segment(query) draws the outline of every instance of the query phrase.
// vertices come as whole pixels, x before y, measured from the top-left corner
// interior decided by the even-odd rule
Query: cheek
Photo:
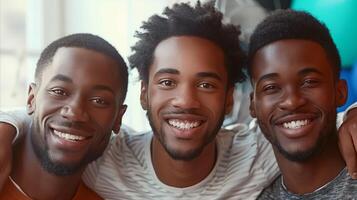
[[[220,108],[220,109],[225,106],[227,98],[229,98],[227,94],[227,93],[223,92],[212,93],[198,92],[197,94],[197,98],[203,106],[211,109],[212,108]]]
[[[255,107],[256,108],[255,111],[257,115],[258,118],[266,117],[267,116],[274,111],[274,109],[278,103],[277,99],[276,98],[264,97],[260,99],[258,99],[256,100]]]
[[[54,115],[56,113],[60,112],[60,111],[62,107],[62,102],[60,102],[54,101],[48,98],[38,98],[35,103],[36,105],[34,114],[35,118],[38,118],[39,122],[42,123],[49,117]]]
[[[335,93],[331,92],[331,90],[326,89],[324,90],[315,90],[314,92],[310,92],[304,96],[311,102],[320,107],[324,110],[332,110],[330,109],[336,110],[337,104],[336,100]],[[331,86],[330,88],[332,88]]]
[[[176,94],[175,93],[174,91],[170,91],[166,90],[162,91],[157,89],[152,89],[148,91],[147,101],[149,108],[153,114],[153,112],[154,110],[161,109],[159,108],[169,104],[170,99],[174,99]]]
[[[115,117],[115,113],[111,112],[103,112],[93,111],[89,114],[92,116],[92,121],[95,121],[92,123],[95,123],[97,125],[97,129],[101,129],[103,131],[111,130],[113,128],[114,124]],[[114,108],[113,109],[114,111]]]

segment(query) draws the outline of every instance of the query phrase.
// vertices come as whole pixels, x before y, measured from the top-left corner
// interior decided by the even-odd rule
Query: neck
[[[158,141],[154,135],[152,142],[151,149],[152,161],[155,172],[158,178],[165,184],[170,186],[182,188],[187,187],[194,185],[198,183],[208,176],[214,167],[217,155],[216,154],[216,142],[215,140],[206,146],[198,157],[188,161],[184,160],[176,160],[172,158],[166,151],[159,141]]]
[[[284,184],[289,191],[298,194],[302,194],[311,193],[322,187],[326,184],[334,179],[341,171],[345,167],[345,163],[339,150],[338,145],[336,140],[332,140],[325,145],[324,144],[324,148],[319,154],[315,155],[307,160],[302,162],[295,162],[285,159],[275,148],[274,150],[282,175],[284,182]]]
[[[81,175],[83,170],[79,172],[72,175],[64,176],[57,176],[46,171],[42,167],[38,159],[33,150],[31,142],[30,133],[15,147],[14,153],[13,168],[11,173],[11,177],[15,182],[22,190],[26,195],[33,199],[61,199],[68,200],[73,198],[81,181]]]

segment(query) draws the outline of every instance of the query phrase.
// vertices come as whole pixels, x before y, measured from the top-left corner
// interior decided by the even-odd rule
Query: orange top
[[[20,191],[15,186],[10,179],[8,179],[4,186],[2,191],[0,193],[0,200],[30,200],[32,199],[26,196]],[[85,184],[81,182],[73,199],[74,200],[102,200],[102,198],[98,196],[95,192],[88,188]]]

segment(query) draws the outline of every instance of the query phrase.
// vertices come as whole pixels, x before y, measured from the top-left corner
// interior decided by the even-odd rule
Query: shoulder
[[[249,124],[242,124],[238,123],[229,126],[224,129],[221,129],[217,136],[219,142],[224,144],[230,148],[234,151],[243,152],[247,153],[248,152],[255,154],[259,154],[263,152],[272,152],[272,149],[269,143],[261,132],[261,131],[256,120],[254,119]]]
[[[80,200],[84,199],[89,200],[101,200],[104,199],[99,196],[99,195],[89,188],[83,183],[81,183],[73,200]]]
[[[122,129],[118,134],[113,137],[112,138],[108,147],[116,152],[120,152],[123,151],[140,149],[144,148],[145,145],[150,141],[152,137],[152,133],[150,132],[139,133]]]
[[[327,190],[328,190],[331,196],[338,198],[342,198],[349,199],[349,198],[354,199],[351,197],[357,197],[357,180],[352,179],[350,175],[348,173],[347,168],[344,168],[341,172],[330,184]]]
[[[267,200],[280,199],[282,196],[281,191],[282,193],[281,182],[281,176],[280,176],[276,178],[269,186],[264,189],[258,197],[257,199],[260,200]]]
[[[23,195],[16,187],[11,181],[10,178],[8,178],[3,187],[0,193],[0,198],[1,200],[4,199],[21,200],[29,200],[29,198]]]
[[[152,133],[150,132],[142,133],[138,134],[138,133],[133,134],[125,131],[121,131],[120,133],[112,138],[109,145],[100,159],[99,164],[99,169],[98,173],[107,177],[111,177],[115,175],[112,173],[121,173],[140,168],[137,170],[142,170],[141,167],[146,166],[146,161],[147,151],[149,150],[152,137]]]

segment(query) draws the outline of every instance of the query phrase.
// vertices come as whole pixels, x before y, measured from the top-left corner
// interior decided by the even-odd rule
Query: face
[[[212,144],[216,135],[222,124],[225,113],[229,112],[232,106],[232,88],[228,86],[227,73],[224,62],[224,55],[222,50],[213,43],[207,40],[196,37],[185,36],[171,37],[161,42],[155,49],[153,63],[150,67],[148,84],[142,83],[141,104],[146,111],[155,136],[153,140],[158,140],[160,144],[173,159],[180,160],[190,160],[200,155],[202,151],[208,144]]]
[[[346,99],[346,86],[344,81],[340,80],[336,80],[333,69],[323,48],[317,43],[305,40],[281,40],[267,45],[260,49],[253,58],[252,66],[252,73],[251,77],[254,91],[251,96],[251,113],[253,117],[257,117],[260,126],[264,134],[277,150],[286,158],[293,161],[300,161],[305,160],[319,152],[329,138],[335,136],[336,132],[336,108],[344,103]]]
[[[81,48],[63,48],[58,49],[53,59],[52,63],[45,67],[39,81],[35,84],[31,85],[28,99],[29,113],[33,115],[34,121],[31,136],[32,143],[36,154],[39,158],[44,168],[48,171],[57,175],[67,175],[84,168],[86,164],[100,156],[107,145],[112,130],[119,130],[122,116],[125,111],[125,107],[120,100],[123,94],[120,90],[120,79],[118,70],[115,61],[103,54],[93,51]]]

